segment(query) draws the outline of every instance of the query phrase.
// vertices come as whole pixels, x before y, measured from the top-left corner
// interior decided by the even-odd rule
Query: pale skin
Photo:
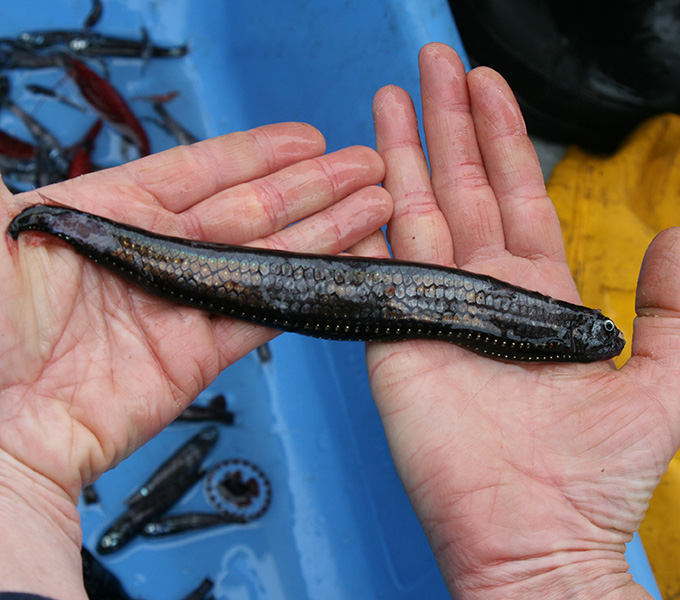
[[[17,244],[4,235],[0,250],[0,355],[3,367],[0,377],[0,590],[28,591],[63,600],[85,599],[80,558],[81,531],[76,506],[81,487],[112,467],[168,425],[224,368],[276,334],[272,330],[179,307],[144,294],[46,237],[21,235]],[[292,123],[272,125],[180,148],[41,190],[49,199],[152,230],[189,238],[336,254],[379,229],[391,216],[392,203],[388,193],[376,185],[384,178],[384,165],[377,152],[357,146],[324,155],[325,143],[321,134],[309,125]],[[11,218],[27,205],[45,201],[35,192],[13,198],[3,186],[0,204],[0,227],[4,233]]]
[[[680,443],[680,411],[675,397],[680,386],[680,233],[673,229],[658,237],[649,249],[640,276],[633,356],[619,372],[612,363],[544,365],[513,364],[482,357],[443,342],[408,342],[369,345],[367,359],[372,389],[398,470],[453,596],[464,599],[649,598],[627,575],[623,548],[639,525],[654,487]],[[424,48],[420,56],[424,123],[433,175],[426,168],[409,97],[392,85],[377,92],[374,104],[378,155],[363,147],[323,156],[322,137],[308,125],[282,124],[217,139],[41,190],[55,200],[160,232],[234,243],[254,243],[299,250],[387,255],[383,239],[375,231],[390,218],[389,238],[397,258],[446,264],[486,273],[571,301],[579,299],[565,261],[558,221],[543,185],[541,173],[511,91],[497,73],[482,68],[467,75],[452,49],[435,43]],[[0,247],[0,355],[2,359],[0,410],[0,587],[45,594],[61,600],[85,599],[80,578],[80,531],[75,504],[81,488],[160,431],[227,365],[275,334],[271,330],[224,319],[150,298],[51,241],[22,236],[18,245],[6,239]],[[36,194],[13,197],[3,189],[0,207],[1,229],[24,206],[41,200]],[[384,178],[384,189],[372,187]]]
[[[618,372],[612,362],[534,366],[490,360],[445,343],[413,342],[368,347],[368,366],[374,398],[380,412],[397,469],[432,546],[449,589],[459,599],[638,599],[651,597],[629,576],[623,548],[640,525],[653,491],[680,443],[680,229],[664,231],[649,247],[640,275],[632,359]],[[396,203],[388,234],[396,257],[444,264],[488,274],[576,303],[578,295],[566,263],[558,219],[545,190],[539,165],[511,90],[498,74],[482,68],[465,75],[461,62],[451,49],[436,44],[425,47],[420,56],[423,117],[432,173],[431,178],[424,163],[411,101],[401,89],[390,87],[378,92],[374,104],[378,150],[387,164],[385,185]]]

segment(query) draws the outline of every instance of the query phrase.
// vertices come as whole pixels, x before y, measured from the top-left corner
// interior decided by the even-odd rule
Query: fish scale
[[[609,359],[619,354],[626,342],[612,321],[593,309],[565,302],[483,275],[440,266],[385,259],[315,255],[201,242],[156,234],[84,212],[60,206],[38,205],[28,208],[14,218],[7,231],[16,239],[22,231],[38,230],[62,238],[78,252],[152,294],[210,312],[322,338],[361,341],[389,341],[418,338],[445,340],[496,358],[523,361],[589,361]]]

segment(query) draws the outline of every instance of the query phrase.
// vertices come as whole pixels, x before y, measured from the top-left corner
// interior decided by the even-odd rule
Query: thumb
[[[645,364],[645,370],[652,369],[647,375],[655,377],[652,381],[661,381],[673,373],[680,379],[680,226],[662,231],[652,242],[646,252],[640,272],[636,297],[636,313],[632,349],[633,362],[639,369]]]

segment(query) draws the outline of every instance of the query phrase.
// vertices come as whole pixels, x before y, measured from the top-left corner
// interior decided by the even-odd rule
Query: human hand
[[[0,373],[0,523],[12,518],[36,527],[60,525],[54,539],[58,555],[65,545],[78,552],[80,531],[76,506],[81,487],[124,458],[170,423],[224,368],[276,334],[271,329],[213,316],[151,297],[81,257],[60,242],[33,234],[0,244],[0,356],[3,367]],[[379,229],[391,215],[391,200],[383,188],[367,187],[381,182],[385,169],[378,154],[366,148],[354,147],[323,156],[325,145],[321,135],[310,126],[291,123],[267,126],[179,148],[39,190],[54,201],[160,233],[234,244],[251,244],[310,252],[337,253]],[[35,191],[14,197],[2,185],[0,201],[0,227],[4,232],[12,218],[28,205],[43,202]],[[0,590],[10,577],[22,581],[13,559],[6,563],[0,542]],[[23,581],[35,580],[36,556],[27,556]],[[25,515],[12,514],[18,498],[29,499]],[[37,533],[23,531],[16,547],[27,547],[26,537]],[[59,565],[51,563],[51,584]],[[26,590],[47,593],[54,587]],[[4,532],[5,543],[11,544],[11,533]]]
[[[367,356],[371,387],[398,471],[431,544],[449,589],[458,598],[522,598],[649,598],[631,579],[624,555],[625,546],[639,526],[655,487],[680,443],[680,405],[676,400],[680,383],[680,230],[670,230],[659,236],[650,247],[640,275],[632,359],[618,372],[611,361],[587,364],[522,364],[493,360],[444,342],[418,341],[369,345]],[[413,106],[405,91],[390,86],[379,91],[374,102],[377,147],[386,164],[385,184],[396,205],[387,231],[395,258],[445,264],[486,274],[572,302],[578,302],[578,295],[567,265],[557,216],[545,191],[542,175],[518,108],[506,83],[492,70],[481,68],[466,75],[458,57],[449,47],[435,44],[423,48],[420,58],[423,119],[431,167],[430,177],[420,143]]]

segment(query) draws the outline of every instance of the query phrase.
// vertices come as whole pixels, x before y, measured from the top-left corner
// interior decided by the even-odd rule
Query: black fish
[[[103,6],[101,0],[92,0],[92,5],[91,9],[86,18],[84,22],[83,29],[89,29],[98,23],[101,18],[103,11]]]
[[[177,417],[176,421],[202,422],[203,421],[214,421],[222,423],[226,425],[230,425],[234,424],[235,414],[226,408],[226,400],[223,394],[218,394],[210,400],[206,406],[197,405],[196,403],[190,405]]]
[[[159,537],[191,531],[204,529],[235,522],[217,513],[203,513],[193,512],[161,517],[147,522],[141,532],[144,537]]]
[[[38,143],[36,157],[38,180],[39,187],[62,180],[68,169],[68,162],[65,152],[57,138],[41,123],[11,100],[7,98],[6,103],[7,108],[21,121]]]
[[[15,69],[39,69],[61,67],[65,66],[63,54],[58,52],[52,53],[37,53],[33,50],[29,50],[16,47],[12,40],[2,39],[0,42],[0,69],[8,70]]]
[[[114,36],[109,36],[89,30],[47,30],[27,31],[12,39],[5,38],[0,41],[7,46],[11,46],[19,50],[32,50],[50,48],[66,49],[73,54],[83,57],[114,57],[146,59],[150,58],[181,57],[188,53],[188,45],[174,46],[159,46],[152,43],[146,29],[142,29],[141,38],[136,39]]]
[[[269,343],[264,343],[256,348],[256,352],[259,359],[261,363],[267,363],[271,362],[272,358],[271,348]]]
[[[83,577],[85,590],[90,600],[131,600],[117,576],[110,571],[98,561],[96,557],[83,546],[81,552],[83,567]]]
[[[145,524],[166,512],[203,476],[203,471],[197,469],[158,490],[152,495],[141,500],[129,508],[107,529],[98,542],[97,551],[101,554],[108,554],[118,551],[126,545],[137,535],[141,532]]]
[[[91,484],[84,487],[82,491],[82,497],[85,504],[88,505],[95,504],[99,502],[99,497],[97,492],[93,484]]]
[[[129,506],[133,506],[145,498],[154,494],[177,479],[199,469],[202,461],[215,444],[218,438],[218,431],[213,425],[203,429],[191,438],[177,450],[165,461],[154,472],[125,502]]]
[[[448,341],[490,357],[515,361],[588,362],[613,358],[621,352],[626,342],[614,322],[597,310],[553,298],[486,275],[436,265],[386,259],[316,255],[211,243],[161,235],[67,207],[40,205],[27,208],[11,222],[7,232],[16,239],[22,231],[38,230],[61,238],[81,254],[142,289],[161,298],[214,313],[299,333],[336,340],[389,341],[418,338]]]

